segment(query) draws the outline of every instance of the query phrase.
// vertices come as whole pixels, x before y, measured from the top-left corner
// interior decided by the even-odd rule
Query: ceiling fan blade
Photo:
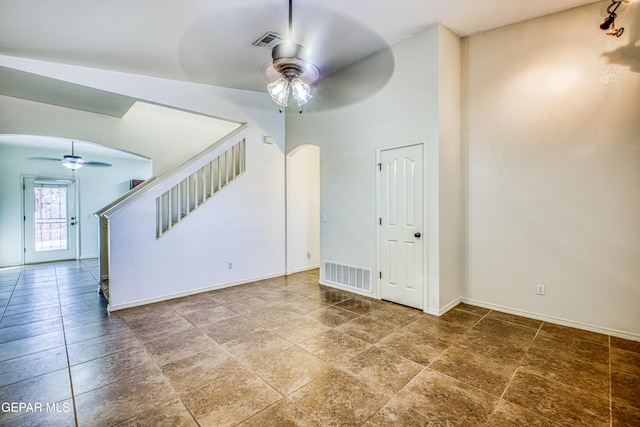
[[[63,159],[58,158],[42,157],[29,157],[28,160],[42,160],[53,161],[57,161],[59,162]]]
[[[373,96],[386,86],[393,74],[395,63],[391,48],[386,48],[355,64],[334,74],[327,76],[316,83],[312,89],[314,99],[303,107],[305,112],[320,111],[341,108],[358,102]]]
[[[294,0],[293,15],[293,42],[302,45],[306,54],[304,60],[313,64],[319,69],[320,79],[311,85],[314,99],[304,106],[304,110],[317,109],[332,109],[358,102],[378,92],[391,78],[395,66],[394,57],[388,44],[378,33],[361,22],[333,10],[304,2],[297,4]],[[219,8],[211,15],[204,17],[190,28],[179,42],[178,55],[185,77],[191,81],[218,86],[265,92],[267,84],[279,76],[272,67],[271,49],[255,46],[250,42],[269,32],[274,32],[286,37],[288,31],[287,2],[283,0],[253,1],[249,13],[246,6],[236,4]],[[323,86],[323,81],[375,52],[385,52],[376,63],[376,67],[360,67],[359,74],[347,79],[341,78]],[[236,22],[244,22],[240,28]],[[348,86],[343,90],[342,82]]]
[[[79,162],[84,166],[97,167],[110,167],[113,165],[112,164],[104,162],[92,161],[83,161]]]

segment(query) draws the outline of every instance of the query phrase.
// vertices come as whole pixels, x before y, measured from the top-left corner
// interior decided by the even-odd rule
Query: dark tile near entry
[[[59,347],[63,347],[65,343],[64,335],[62,330],[53,333],[12,341],[0,344],[0,361],[7,360]]]
[[[62,318],[54,318],[45,320],[37,321],[25,324],[21,324],[16,326],[11,326],[0,329],[0,343],[3,343],[28,338],[60,331],[63,329]]]
[[[68,369],[67,368],[35,377],[5,386],[0,388],[0,402],[40,402],[47,403],[60,402],[71,398],[72,394],[70,385]],[[20,413],[0,411],[0,422],[19,416]]]
[[[36,322],[52,320],[61,318],[61,311],[59,306],[45,306],[43,309],[24,313],[3,316],[0,322],[0,329],[13,326],[17,326]]]
[[[47,373],[66,368],[67,364],[66,350],[63,346],[54,349],[43,351],[20,357],[0,362],[0,387],[38,376]]]

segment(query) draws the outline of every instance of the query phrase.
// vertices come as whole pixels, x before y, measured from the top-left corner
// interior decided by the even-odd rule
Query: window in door
[[[34,186],[34,227],[35,251],[38,252],[56,250],[68,250],[67,205],[67,186],[56,184],[42,184],[39,186]]]

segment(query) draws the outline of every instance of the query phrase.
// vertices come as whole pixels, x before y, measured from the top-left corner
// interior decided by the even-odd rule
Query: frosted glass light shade
[[[310,87],[299,78],[296,77],[291,80],[291,84],[293,92],[293,96],[296,100],[299,106],[304,105],[312,99],[311,91]]]
[[[271,96],[274,102],[283,107],[286,107],[287,105],[289,94],[289,84],[287,80],[283,75],[275,81],[269,84],[267,87],[268,92]]]

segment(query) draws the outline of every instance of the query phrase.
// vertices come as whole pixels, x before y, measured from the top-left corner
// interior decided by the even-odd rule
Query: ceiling
[[[38,0],[1,0],[0,5],[0,54],[166,78],[248,90],[264,91],[268,80],[265,73],[270,64],[270,50],[255,46],[251,43],[268,31],[287,34],[288,4],[287,0],[171,0],[103,1],[69,0],[46,1]],[[441,22],[459,35],[464,36],[595,2],[591,0],[544,0],[526,1],[470,0],[397,0],[393,1],[349,0],[294,0],[294,40],[305,45],[313,61],[320,65],[322,78],[358,60],[398,42],[434,23]]]
[[[122,118],[133,105],[136,99],[122,95],[38,75],[0,66],[0,94],[17,98],[26,99],[48,104]]]

